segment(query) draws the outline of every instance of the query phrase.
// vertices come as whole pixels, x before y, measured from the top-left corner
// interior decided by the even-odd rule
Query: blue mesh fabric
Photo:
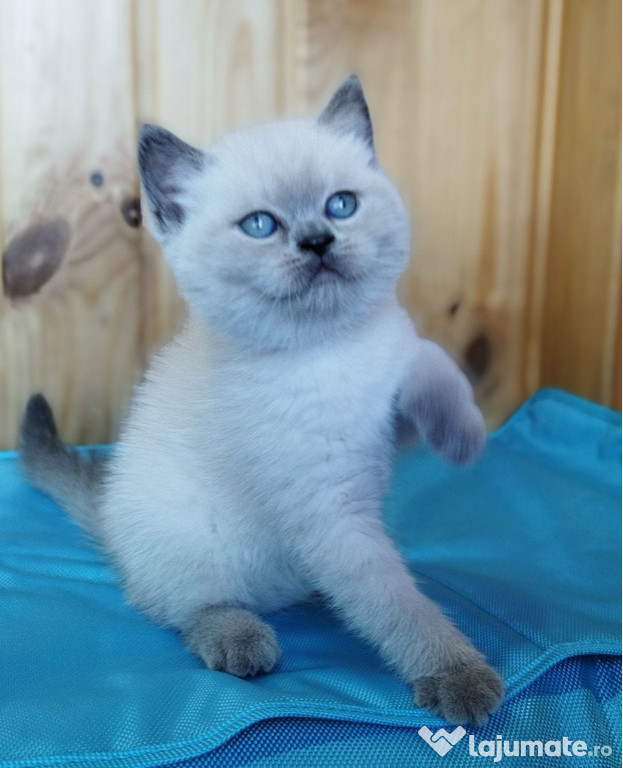
[[[579,765],[607,768],[621,765],[621,659],[615,657],[587,656],[570,658],[558,663],[507,702],[486,727],[477,730],[467,729],[467,735],[444,757],[436,755],[417,733],[417,723],[412,727],[392,727],[353,722],[286,718],[259,722],[238,734],[227,743],[207,754],[170,764],[170,768],[241,768],[245,766],[327,768],[379,768],[410,768],[440,765],[461,768],[474,763],[468,751],[469,734],[477,734],[477,740],[495,740],[498,733],[508,740],[561,740],[565,736],[573,740],[583,740],[593,752],[596,745],[612,747],[611,756],[593,755],[551,758],[546,756],[503,757],[504,764],[531,766]]]
[[[417,727],[441,728],[442,721],[411,706],[408,689],[383,667],[374,651],[342,628],[320,603],[269,616],[285,653],[278,669],[269,675],[245,681],[204,669],[182,646],[176,634],[156,627],[124,604],[120,588],[104,558],[49,500],[26,486],[16,473],[15,456],[5,453],[0,462],[0,766],[162,766],[204,755],[204,765],[427,765],[468,763],[467,736],[441,759],[417,734]],[[585,764],[610,765],[620,746],[620,677],[613,676],[611,655],[620,655],[620,560],[621,416],[557,391],[544,391],[530,400],[492,439],[481,463],[460,471],[447,466],[420,448],[400,457],[386,508],[387,525],[426,593],[436,599],[503,673],[509,700],[478,738],[554,739],[565,736],[612,747],[609,763],[596,756],[582,758]]]

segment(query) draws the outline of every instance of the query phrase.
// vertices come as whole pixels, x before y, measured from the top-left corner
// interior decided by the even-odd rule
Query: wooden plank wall
[[[105,0],[0,0],[0,236],[3,286],[0,295],[0,448],[14,446],[18,421],[28,394],[41,389],[52,400],[65,438],[75,443],[113,440],[133,386],[153,349],[172,333],[184,312],[170,275],[154,243],[141,227],[133,156],[137,127],[141,121],[156,121],[203,146],[228,129],[281,115],[314,115],[343,77],[356,70],[363,79],[373,115],[380,157],[412,210],[414,236],[412,263],[401,285],[402,296],[422,332],[441,342],[471,376],[491,427],[499,424],[538,386],[555,385],[605,404],[621,407],[621,271],[621,8],[619,0]]]

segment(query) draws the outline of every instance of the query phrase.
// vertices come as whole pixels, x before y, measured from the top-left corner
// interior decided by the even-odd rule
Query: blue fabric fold
[[[17,474],[15,454],[0,456],[0,766],[160,766],[209,752],[260,721],[288,718],[307,718],[411,729],[427,724],[433,730],[444,723],[411,705],[408,689],[384,668],[374,650],[346,631],[320,602],[269,616],[283,649],[283,659],[274,673],[245,681],[207,670],[183,647],[176,633],[156,627],[124,603],[121,588],[105,558],[50,500],[30,488]],[[579,654],[620,654],[621,415],[552,389],[534,395],[491,440],[480,463],[457,471],[419,447],[400,455],[386,506],[387,526],[424,590],[467,633],[504,677],[510,701],[554,665]]]

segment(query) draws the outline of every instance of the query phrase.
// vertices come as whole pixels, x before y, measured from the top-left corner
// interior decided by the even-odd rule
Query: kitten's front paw
[[[478,658],[467,662],[463,662],[432,676],[419,678],[412,685],[413,698],[416,706],[430,710],[452,724],[469,724],[475,726],[481,726],[487,723],[489,717],[500,705],[504,693],[502,680],[492,668]]]
[[[442,393],[430,392],[419,397],[415,404],[417,428],[421,436],[430,447],[444,458],[456,464],[466,464],[477,459],[485,446],[487,437],[485,423],[479,408],[472,402],[462,402],[449,403]]]
[[[241,678],[271,671],[278,661],[281,655],[275,634],[271,627],[247,610],[230,607],[210,607],[201,612],[184,636],[189,648],[211,669],[228,673]]]

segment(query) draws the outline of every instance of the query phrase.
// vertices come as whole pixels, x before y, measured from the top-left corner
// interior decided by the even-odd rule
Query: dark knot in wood
[[[94,171],[90,176],[90,183],[95,187],[101,187],[104,183],[104,177],[102,173],[98,171]]]
[[[142,220],[140,201],[138,197],[126,197],[123,201],[121,207],[121,212],[126,223],[130,226],[134,228],[140,227]]]
[[[62,218],[34,224],[10,241],[3,256],[2,273],[4,294],[12,298],[21,297],[36,293],[54,274],[59,268],[69,245],[71,229],[67,221]]]
[[[475,377],[482,378],[489,369],[491,363],[492,351],[491,343],[489,339],[484,333],[479,333],[470,343],[466,349],[464,355],[465,362]]]

